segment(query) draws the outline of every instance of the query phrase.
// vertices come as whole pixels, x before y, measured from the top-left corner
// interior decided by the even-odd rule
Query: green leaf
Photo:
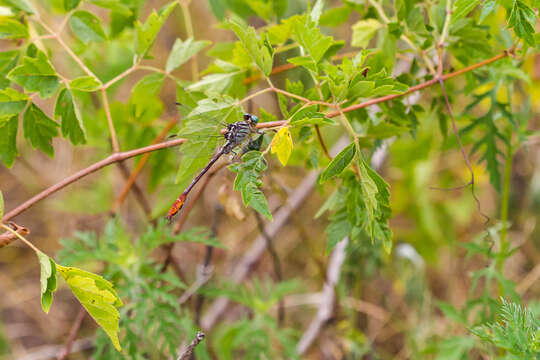
[[[329,179],[340,174],[350,163],[353,159],[356,153],[356,147],[354,143],[352,143],[344,148],[339,154],[335,156],[325,170],[321,174],[319,181],[321,183],[323,183]]]
[[[368,216],[368,220],[371,222],[375,222],[375,212],[378,206],[376,196],[378,192],[377,186],[374,181],[371,177],[367,170],[368,166],[362,158],[359,162],[359,169],[360,181],[364,203],[365,204]]]
[[[18,126],[18,116],[15,115],[9,119],[5,118],[0,118],[0,159],[8,168],[12,166],[15,158],[18,154],[16,143],[17,134]]]
[[[316,64],[321,60],[327,51],[332,45],[334,42],[332,36],[325,36],[320,33],[320,29],[311,22],[306,20],[305,17],[299,17],[295,22],[293,27],[295,36],[298,42],[309,54]]]
[[[383,26],[381,23],[374,19],[368,19],[366,20],[361,20],[356,23],[352,26],[353,33],[351,43],[352,46],[366,48],[368,45],[371,39],[375,34],[377,30]]]
[[[151,109],[155,104],[159,103],[159,99],[157,97],[162,86],[164,77],[166,75],[159,73],[153,73],[146,76],[139,81],[133,88],[131,92],[130,102],[135,108],[135,116],[138,118],[147,110]]]
[[[323,9],[324,5],[324,1],[322,0],[317,0],[310,13],[310,18],[313,23],[317,25],[318,25]]]
[[[534,39],[536,20],[536,14],[534,10],[522,1],[518,0],[514,0],[512,9],[508,19],[508,25],[513,28],[516,35],[521,38],[525,40],[525,42],[531,46],[535,47],[535,37]]]
[[[4,201],[2,192],[0,189],[0,220],[2,219],[4,211]]]
[[[61,118],[61,130],[62,134],[66,139],[68,136],[73,145],[82,144],[86,143],[86,132],[78,109],[73,100],[71,92],[67,89],[63,89],[58,96],[54,111],[54,115],[56,119]]]
[[[451,23],[455,23],[458,20],[468,15],[481,1],[482,0],[456,0],[453,6],[453,11],[451,19]]]
[[[29,140],[32,146],[40,149],[48,155],[52,157],[54,154],[54,150],[51,143],[54,137],[58,136],[58,132],[57,128],[59,125],[48,117],[39,107],[32,103],[25,112],[23,118],[24,137]]]
[[[292,152],[293,146],[291,134],[288,127],[282,127],[276,134],[272,140],[271,153],[276,153],[280,162],[285,167]]]
[[[149,51],[153,44],[157,35],[168,16],[176,6],[178,2],[174,1],[164,6],[159,12],[153,11],[148,17],[144,24],[138,21],[135,24],[137,32],[135,50],[136,54],[142,57]]]
[[[73,9],[77,8],[81,1],[82,0],[64,0],[64,9],[67,11],[69,11]]]
[[[251,151],[242,156],[242,163],[233,164],[228,168],[232,171],[238,174],[234,183],[234,190],[241,192],[242,199],[245,206],[250,206],[271,221],[273,220],[266,198],[259,188],[262,184],[259,178],[261,173],[266,170],[267,167],[266,162],[261,152],[257,151]]]
[[[482,9],[479,20],[479,24],[483,23],[484,20],[496,9],[497,5],[496,1],[494,0],[488,0],[482,5]]]
[[[74,35],[86,44],[92,41],[101,42],[106,40],[107,38],[101,25],[101,20],[93,14],[87,11],[83,10],[78,10],[72,14],[69,20],[69,23]]]
[[[89,0],[89,2],[97,6],[111,10],[111,16],[114,17],[115,15],[125,17],[131,17],[133,14],[133,12],[127,5],[120,1],[116,0]]]
[[[11,88],[7,88],[4,90],[0,90],[0,118],[7,117],[11,117],[20,113],[24,108],[28,100],[28,96],[17,91]]]
[[[119,313],[117,308],[123,306],[122,302],[111,283],[100,276],[74,267],[66,267],[57,265],[58,271],[65,280],[73,293],[87,311],[102,328],[106,332],[114,346],[120,352],[121,348],[118,337],[119,329]]]
[[[166,72],[169,73],[188,61],[191,57],[207,46],[212,42],[208,41],[194,41],[193,38],[189,38],[185,41],[180,40],[182,39],[177,39],[173,46],[172,50],[167,61],[166,68]]]
[[[352,8],[348,6],[342,6],[340,7],[336,7],[328,10],[321,15],[319,22],[320,26],[328,26],[330,27],[337,26],[347,21],[352,11]]]
[[[18,21],[8,18],[2,18],[0,22],[0,39],[22,39],[28,37],[28,30],[26,25]]]
[[[35,92],[39,91],[40,97],[45,98],[52,96],[58,89],[59,85],[57,74],[49,62],[46,56],[42,51],[38,50],[36,57],[31,57],[25,56],[23,59],[22,64],[11,70],[7,76],[12,81],[22,86],[26,90],[30,92]]]
[[[4,2],[8,4],[13,8],[17,10],[20,10],[29,14],[33,14],[36,12],[35,11],[30,3],[26,0],[4,0]]]
[[[256,32],[254,28],[250,26],[247,26],[239,21],[235,20],[229,20],[225,25],[225,27],[230,29],[235,32],[235,33],[242,43],[246,50],[261,72],[267,76],[271,73],[272,69],[273,54],[274,52],[272,47],[268,38],[268,33],[266,36],[259,40]]]
[[[100,87],[101,86],[100,82],[93,77],[91,76],[83,76],[75,79],[70,82],[69,87],[74,90],[77,90],[86,92],[90,92],[97,91]]]
[[[50,257],[39,251],[36,252],[40,265],[41,273],[40,271],[41,294],[41,302],[43,310],[48,313],[53,300],[53,294],[56,289],[57,284],[56,275],[56,264]]]

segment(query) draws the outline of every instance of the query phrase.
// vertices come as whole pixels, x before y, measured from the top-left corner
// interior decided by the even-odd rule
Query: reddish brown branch
[[[7,231],[5,232],[0,234],[0,248],[1,248],[8,245],[18,238],[14,233]],[[7,225],[21,236],[24,236],[30,233],[30,231],[28,228],[22,227],[18,225],[13,222],[8,222]]]
[[[9,220],[36,204],[38,202],[78,180],[111,164],[131,158],[146,153],[172,147],[180,145],[186,141],[186,139],[181,138],[145,147],[123,152],[113,154],[98,162],[86,168],[79,171],[56,184],[44,190],[9,212],[2,219],[4,222]]]
[[[70,354],[73,343],[76,338],[81,326],[84,319],[87,313],[85,309],[81,307],[73,324],[66,341],[65,348],[57,355],[57,360],[64,360]]]
[[[59,190],[85,176],[113,163],[146,153],[170,147],[179,145],[186,141],[185,139],[177,139],[121,153],[116,153],[78,172],[56,184],[48,188],[25,202],[6,214],[3,220],[6,221],[26,210],[38,202]],[[438,78],[434,78],[421,84],[412,87],[406,92],[399,94],[389,95],[366,101],[362,103],[353,105],[341,110],[345,113],[372,105],[398,98],[431,86],[441,80],[446,80],[489,64],[511,55],[514,51],[511,49],[493,57]],[[257,125],[258,128],[269,128],[283,126],[288,121],[282,120],[263,123]],[[340,115],[340,111],[334,111],[325,115],[330,118]]]

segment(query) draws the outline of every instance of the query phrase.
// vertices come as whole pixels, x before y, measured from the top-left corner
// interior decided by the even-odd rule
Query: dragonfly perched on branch
[[[259,120],[257,116],[247,113],[245,113],[242,120],[231,123],[226,125],[226,130],[223,136],[225,142],[214,155],[205,166],[195,177],[182,193],[174,202],[167,214],[166,217],[169,221],[176,215],[183,206],[187,199],[188,194],[205,174],[221,156],[232,153],[235,148],[242,144],[248,142],[248,146],[245,150],[251,150],[254,143],[260,144],[262,137],[261,135],[257,140],[253,141],[253,134],[262,134],[262,132],[256,128],[256,126]],[[177,103],[178,106],[183,104]]]

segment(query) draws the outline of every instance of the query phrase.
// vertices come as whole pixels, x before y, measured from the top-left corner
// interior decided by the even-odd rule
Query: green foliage
[[[59,125],[51,119],[38,107],[32,103],[25,112],[23,118],[24,137],[29,140],[31,144],[35,149],[37,147],[48,155],[52,157],[54,153],[54,150],[51,143],[54,137],[58,136],[58,129]]]
[[[104,30],[102,29],[101,22],[95,15],[90,12],[82,10],[78,10],[73,13],[70,18],[69,22],[71,29],[75,35],[79,39],[86,44],[92,41],[100,42],[106,40],[106,36]]]
[[[63,89],[59,93],[55,107],[54,112],[55,117],[61,119],[61,130],[64,137],[69,137],[70,141],[75,145],[82,143],[86,143],[86,132],[77,106],[73,100],[71,92],[67,89]]]
[[[163,24],[177,4],[178,2],[174,1],[165,6],[158,12],[154,11],[149,15],[144,24],[137,22],[136,24],[137,34],[135,50],[136,54],[143,58],[150,49],[154,42],[157,35]]]
[[[43,99],[51,96],[58,90],[59,84],[58,78],[56,73],[46,56],[42,51],[38,50],[35,56],[25,56],[22,60],[22,64],[11,70],[7,76],[10,80],[22,86],[26,91],[33,92],[38,92]]]
[[[508,170],[513,156],[530,137],[531,103],[520,99],[537,93],[528,74],[538,36],[535,32],[537,0],[457,0],[453,1],[383,0],[331,2],[311,2],[276,0],[208,0],[209,7],[219,21],[216,38],[239,39],[215,43],[192,68],[191,79],[180,67],[197,59],[211,42],[189,28],[191,2],[170,1],[157,12],[140,0],[58,0],[40,3],[36,10],[28,0],[0,0],[3,15],[0,24],[0,39],[8,45],[0,54],[0,160],[9,168],[29,144],[53,157],[53,139],[61,133],[73,145],[87,144],[92,157],[109,155],[109,123],[111,119],[123,150],[148,146],[163,128],[163,117],[172,114],[174,96],[181,104],[178,136],[186,139],[178,153],[166,149],[151,155],[149,175],[144,179],[151,197],[152,215],[161,216],[167,203],[191,182],[223,142],[220,132],[227,124],[241,120],[244,112],[254,112],[262,122],[284,120],[271,143],[261,136],[268,148],[231,156],[229,169],[236,174],[233,189],[240,192],[243,202],[272,221],[272,215],[262,190],[263,180],[275,186],[278,161],[265,155],[275,152],[288,177],[306,167],[320,172],[320,196],[327,198],[316,217],[326,213],[327,250],[348,236],[349,240],[343,278],[338,285],[340,311],[332,325],[344,357],[391,358],[389,354],[359,330],[364,318],[341,306],[372,289],[365,281],[376,274],[381,282],[399,265],[401,253],[392,254],[392,233],[388,223],[394,210],[399,242],[417,249],[421,260],[432,261],[454,244],[460,218],[474,218],[475,207],[461,197],[439,201],[428,190],[435,173],[450,186],[457,178],[435,154],[459,148],[449,129],[449,116],[443,96],[435,86],[426,97],[391,97],[422,87],[436,75],[440,49],[444,52],[442,68],[445,74],[485,60],[512,47],[512,56],[444,81],[466,149],[485,167],[502,207],[509,198],[503,166]],[[56,270],[66,279],[69,287],[102,328],[96,337],[94,359],[175,358],[180,345],[194,336],[199,318],[194,306],[178,306],[178,297],[187,287],[173,273],[161,270],[159,246],[187,241],[194,247],[227,248],[204,228],[194,228],[175,235],[162,221],[145,229],[135,213],[130,213],[129,231],[117,220],[108,221],[103,235],[77,231],[72,239],[63,241],[59,256],[69,264],[80,263],[103,272],[103,278],[76,268],[62,267],[40,251],[42,309],[49,311],[56,286]],[[488,235],[464,244],[469,256],[483,259],[471,273],[471,292],[460,310],[445,302],[438,303],[445,317],[460,326],[450,337],[408,329],[401,335],[411,358],[463,359],[484,351],[494,359],[524,358],[538,351],[538,321],[516,304],[503,302],[501,309],[492,294],[496,293],[519,303],[514,283],[503,275],[503,264],[515,250],[507,242],[508,216],[488,231]],[[212,284],[200,292],[209,297],[226,297],[243,306],[250,314],[221,324],[208,342],[218,358],[298,358],[295,347],[299,334],[274,320],[273,311],[283,296],[299,289],[291,282],[254,281],[246,286],[224,282],[223,287]],[[62,210],[100,213],[109,208],[113,181],[109,180],[70,195]],[[369,160],[382,145],[391,147],[390,169],[382,171],[392,182],[392,211],[389,184],[369,166]],[[421,298],[426,290],[413,287],[427,275],[419,270],[412,277],[396,274],[391,289]],[[164,31],[167,54],[159,54],[149,63],[154,42],[168,19],[186,24],[186,30]],[[433,328],[422,322],[430,309],[407,303],[408,316],[417,316],[422,329]],[[324,155],[340,136],[347,136],[351,143],[330,160]],[[362,105],[341,113],[337,110],[382,96],[390,96],[368,110]],[[259,90],[279,104],[274,111],[254,93]],[[210,359],[206,343],[196,348],[197,359]],[[309,258],[301,263],[312,273],[309,260],[324,266],[320,258]],[[16,142],[20,120],[25,141]],[[486,342],[480,347],[467,328]],[[358,53],[339,52],[343,48],[362,48]],[[444,141],[431,124],[438,120]],[[0,192],[0,219],[4,207]],[[197,74],[200,63],[209,65]],[[294,70],[277,74],[294,64]],[[502,311],[502,322],[495,321]]]
[[[111,283],[100,276],[74,267],[67,267],[56,265],[58,272],[65,280],[73,293],[86,310],[107,334],[118,351],[122,350],[118,339],[119,325],[119,314],[117,308],[123,306],[123,304]]]
[[[501,322],[495,322],[476,327],[471,331],[477,336],[484,341],[493,345],[497,348],[502,349],[511,355],[507,359],[531,359],[538,358],[540,351],[540,319],[536,317],[527,309],[522,307],[517,303],[509,302],[502,298],[501,300],[502,304],[499,311],[501,318]]]
[[[268,205],[267,200],[262,192],[259,188],[262,186],[262,182],[259,178],[261,173],[267,169],[267,163],[262,153],[255,151],[251,151],[242,156],[242,163],[236,164],[229,166],[230,170],[237,173],[234,183],[234,190],[240,191],[244,205],[251,207],[271,221],[274,221]]]
[[[356,145],[352,143],[346,147],[337,155],[334,157],[327,167],[321,174],[319,181],[322,183],[333,177],[338,175],[342,173],[346,167],[350,164],[354,157],[356,153]]]
[[[53,300],[53,294],[56,289],[57,283],[56,279],[57,271],[57,266],[55,262],[48,256],[41,252],[36,252],[40,264],[41,272],[40,278],[41,288],[41,302],[43,310],[48,313]]]
[[[166,64],[165,71],[169,73],[180,66],[185,63],[193,56],[211,43],[208,41],[195,41],[191,38],[189,38],[185,41],[180,40],[182,39],[177,39],[174,44]]]

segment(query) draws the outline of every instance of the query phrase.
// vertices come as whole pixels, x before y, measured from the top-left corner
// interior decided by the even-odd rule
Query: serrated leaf
[[[378,188],[374,181],[368,172],[367,168],[368,166],[362,158],[359,162],[358,170],[359,168],[360,181],[364,203],[366,206],[369,222],[375,222],[375,212],[377,208],[377,201],[376,196],[378,192]]]
[[[291,134],[288,127],[282,127],[276,134],[272,142],[271,153],[276,154],[280,162],[285,167],[292,152],[293,146]]]
[[[274,51],[269,41],[267,33],[263,38],[259,39],[254,28],[250,26],[247,26],[239,21],[234,20],[230,20],[224,25],[228,28],[235,32],[235,33],[242,43],[250,57],[262,73],[267,76],[272,72],[272,64]]]
[[[14,116],[10,119],[4,118],[0,118],[0,158],[6,167],[10,168],[13,164],[15,158],[18,154],[16,143],[17,134],[18,126],[18,116]]]
[[[23,39],[28,37],[28,30],[26,25],[21,23],[18,21],[8,18],[2,18],[0,22],[0,39]]]
[[[191,57],[207,46],[212,42],[208,41],[194,41],[193,38],[189,38],[185,41],[180,40],[182,39],[177,39],[174,44],[166,64],[166,72],[169,73],[188,61]]]
[[[259,178],[261,173],[266,170],[267,166],[264,158],[261,152],[257,151],[251,151],[242,156],[242,163],[239,163],[229,166],[229,169],[237,173],[234,184],[234,190],[241,192],[242,199],[245,206],[250,206],[271,221],[273,220],[266,198],[259,188],[262,184]]]
[[[54,137],[58,136],[58,129],[59,125],[48,117],[39,107],[32,103],[25,112],[23,118],[23,123],[24,137],[29,140],[33,148],[38,148],[51,157],[54,155],[54,150],[51,143]]]
[[[100,276],[77,268],[57,265],[58,271],[65,280],[73,293],[87,311],[108,335],[112,343],[117,350],[121,352],[121,348],[118,337],[119,329],[119,313],[117,308],[123,306],[122,302],[111,283]]]
[[[85,10],[78,10],[73,13],[69,19],[69,23],[74,35],[86,44],[92,41],[101,42],[106,40],[106,36],[104,31],[101,25],[101,20],[93,14]]]
[[[54,115],[56,119],[61,118],[61,131],[63,136],[69,138],[73,145],[82,144],[86,143],[86,131],[82,122],[80,113],[74,101],[73,100],[71,92],[67,89],[63,89],[58,96],[54,111]]]
[[[4,90],[0,90],[0,118],[7,117],[11,117],[20,113],[24,108],[28,100],[28,96],[15,90],[11,88],[7,88]]]
[[[149,15],[144,24],[138,21],[136,23],[136,43],[135,50],[138,56],[144,56],[152,46],[156,37],[165,21],[176,6],[178,2],[174,1],[166,5],[158,12],[154,11]]]
[[[58,90],[59,84],[58,78],[56,72],[49,62],[46,56],[42,51],[38,50],[35,57],[31,57],[25,56],[22,61],[22,64],[11,70],[7,76],[12,81],[22,86],[26,90],[30,92],[35,92],[39,91],[41,98],[46,98],[54,94]]]
[[[100,87],[101,86],[100,82],[95,79],[94,77],[90,76],[83,76],[75,79],[70,82],[69,86],[71,89],[80,91],[89,92],[97,91]]]
[[[293,27],[295,36],[298,42],[309,54],[316,64],[319,62],[334,42],[332,37],[322,35],[319,28],[315,26],[312,22],[306,22],[306,18],[299,17],[295,22]]]
[[[368,19],[366,20],[361,20],[356,23],[352,26],[353,33],[351,43],[352,46],[366,48],[368,45],[372,37],[375,35],[376,31],[382,27],[381,23],[374,19]]]
[[[535,37],[534,39],[536,20],[536,14],[533,9],[523,2],[519,0],[514,0],[512,9],[509,16],[508,21],[508,25],[513,28],[516,35],[521,38],[524,39],[527,44],[531,46],[535,46]]]
[[[340,174],[350,163],[353,159],[356,153],[356,147],[354,143],[352,143],[344,148],[339,154],[335,156],[325,170],[321,174],[318,182],[323,183],[329,179]]]
[[[56,289],[57,284],[56,277],[56,264],[50,257],[39,251],[36,252],[40,265],[40,272],[41,294],[41,302],[44,312],[48,313],[53,300],[53,294]]]

